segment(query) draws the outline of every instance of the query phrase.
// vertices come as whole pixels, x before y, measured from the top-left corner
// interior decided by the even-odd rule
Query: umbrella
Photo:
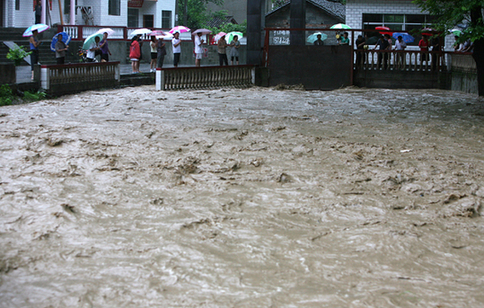
[[[197,29],[196,31],[192,32],[192,35],[199,34],[197,33],[202,33],[204,35],[213,33],[212,32],[211,30],[200,28],[202,29]]]
[[[83,49],[89,49],[92,44],[95,40],[95,37],[99,37],[101,40],[103,36],[103,33],[94,33],[86,38],[83,44]]]
[[[45,31],[50,28],[48,25],[42,24],[35,24],[26,29],[24,33],[23,32],[23,37],[28,37],[33,35],[33,31],[37,30],[39,34],[40,33],[44,31]]]
[[[187,32],[191,31],[190,30],[188,27],[182,26],[176,26],[170,30],[169,33],[174,34],[176,32],[182,33]]]
[[[71,37],[65,32],[60,32],[56,34],[55,34],[51,42],[50,49],[53,51],[55,51],[55,46],[58,41],[58,36],[59,34],[62,35],[62,39],[61,41],[68,45],[71,39]]]
[[[317,40],[317,36],[320,35],[321,35],[321,40],[323,40],[323,41],[327,39],[327,35],[323,33],[319,32],[315,32],[317,33],[314,33],[309,36],[308,35],[307,42],[312,44],[313,43]]]
[[[232,31],[234,32],[229,32],[225,37],[226,40],[229,45],[232,41],[234,37],[234,36],[238,36],[239,39],[243,37],[243,33],[242,32]]]
[[[403,33],[395,32],[392,34],[393,38],[397,39],[399,37],[397,36],[402,36],[403,41],[406,43],[410,43],[414,42],[414,37],[407,33]]]
[[[462,31],[458,29],[455,28],[448,31],[451,32],[454,36],[458,36],[462,35]]]
[[[388,27],[383,26],[379,26],[374,28],[376,29],[374,30],[380,30],[380,34],[385,34],[392,35],[392,32],[389,32],[387,31],[391,29]],[[385,30],[386,31],[381,31],[381,30]]]
[[[371,45],[376,44],[377,40],[378,42],[379,37],[377,36],[371,36],[373,37],[369,37],[368,40],[367,38],[365,43],[368,45]]]
[[[171,33],[167,33],[160,30],[154,30],[156,31],[152,31],[149,35],[150,36],[169,36],[170,34]]]
[[[110,28],[101,28],[103,29],[99,29],[96,33],[100,33],[102,34],[106,32],[108,35],[109,36],[113,35],[116,32]]]
[[[140,28],[142,29],[137,29],[131,32],[130,35],[132,37],[137,35],[141,35],[148,34],[152,33],[152,30],[145,28]]]
[[[339,23],[337,24],[336,24],[330,27],[330,29],[351,29],[351,27],[345,24]]]
[[[422,28],[422,33],[420,34],[427,36],[432,36],[433,34],[432,32],[436,31],[430,28],[424,28],[423,30]]]

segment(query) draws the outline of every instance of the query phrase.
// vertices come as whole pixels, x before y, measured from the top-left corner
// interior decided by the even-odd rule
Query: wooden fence
[[[248,87],[254,84],[254,66],[250,65],[240,65],[236,66],[219,66],[189,67],[177,68],[157,69],[156,74],[156,90],[171,90],[194,89],[207,89],[225,87],[234,87],[239,88]]]
[[[119,84],[120,78],[120,69],[119,62],[102,62],[98,63],[85,63],[61,65],[41,65],[41,88],[45,89],[47,92],[55,94],[62,94],[73,93],[86,90],[97,89],[115,86]]]

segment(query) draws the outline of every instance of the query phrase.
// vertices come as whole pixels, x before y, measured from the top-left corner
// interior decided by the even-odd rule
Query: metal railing
[[[218,66],[196,67],[157,69],[156,74],[156,90],[171,90],[194,89],[205,89],[225,87],[231,87],[240,88],[249,87],[254,84],[254,66],[250,65],[240,65],[236,66]]]
[[[74,92],[83,90],[100,88],[119,83],[120,79],[120,69],[119,62],[102,62],[100,63],[86,63],[62,65],[41,65],[41,88],[51,92],[67,93],[70,89]]]
[[[57,28],[58,32],[65,32],[71,36],[71,39],[75,41],[78,40],[83,40],[89,36],[104,28],[108,28],[112,29],[115,33],[109,35],[109,40],[130,40],[132,37],[131,33],[137,28],[128,27],[110,26],[98,26],[76,25],[58,25]],[[183,40],[191,40],[191,36],[189,32],[180,34],[180,38]],[[151,28],[149,30],[160,30],[164,32],[167,32],[171,29]],[[147,35],[142,35],[142,40],[148,40],[151,38]]]

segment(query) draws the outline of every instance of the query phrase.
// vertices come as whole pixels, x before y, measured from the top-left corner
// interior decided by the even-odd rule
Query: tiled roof
[[[345,5],[344,5],[338,1],[326,0],[306,0],[307,2],[312,4],[320,8],[325,11],[329,14],[333,15],[343,20],[344,21],[346,16],[346,12]],[[268,13],[267,15],[269,15],[273,13],[290,4],[290,0],[285,2],[285,4],[278,8]]]

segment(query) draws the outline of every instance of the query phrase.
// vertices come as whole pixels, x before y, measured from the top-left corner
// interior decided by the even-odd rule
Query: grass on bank
[[[22,92],[18,92],[19,95],[14,94],[10,86],[6,84],[0,86],[0,106],[11,105],[15,103],[25,103],[32,102],[44,99],[46,97],[46,93],[42,92],[28,92],[30,91]]]

